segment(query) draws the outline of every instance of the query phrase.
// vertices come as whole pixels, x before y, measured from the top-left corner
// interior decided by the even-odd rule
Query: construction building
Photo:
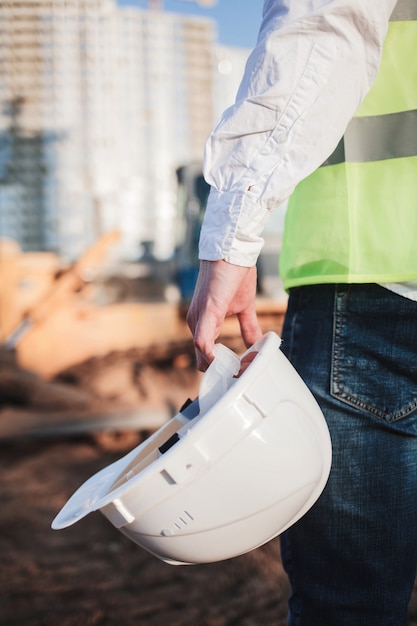
[[[181,166],[201,160],[205,140],[219,112],[231,102],[233,89],[221,88],[221,81],[233,80],[235,86],[242,72],[247,50],[233,51],[234,63],[225,62],[229,52],[217,46],[215,23],[209,19],[131,7],[121,7],[111,0],[0,0],[0,235],[14,238],[24,250],[54,250],[67,259],[75,258],[103,232],[117,227],[122,231],[123,255],[127,260],[141,257],[144,241],[158,259],[170,258],[175,248],[177,232],[177,190],[176,170]]]

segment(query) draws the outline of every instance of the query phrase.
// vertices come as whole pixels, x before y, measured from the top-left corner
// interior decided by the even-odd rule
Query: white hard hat
[[[322,492],[330,472],[331,444],[328,429],[321,411],[313,396],[279,348],[281,339],[270,331],[240,358],[222,345],[216,346],[216,358],[202,378],[198,399],[191,403],[151,436],[125,456],[94,475],[77,490],[53,521],[52,528],[59,529],[69,526],[93,511],[100,510],[122,533],[160,559],[171,564],[190,564],[219,561],[248,552],[280,534],[307,512]]]

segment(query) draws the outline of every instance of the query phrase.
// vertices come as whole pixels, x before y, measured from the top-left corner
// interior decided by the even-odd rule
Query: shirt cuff
[[[223,260],[238,265],[249,267],[255,265],[260,252],[263,246],[264,241],[261,235],[270,212],[254,201],[250,191],[242,192],[231,192],[219,191],[212,187],[209,197],[200,235],[199,256],[201,260]]]

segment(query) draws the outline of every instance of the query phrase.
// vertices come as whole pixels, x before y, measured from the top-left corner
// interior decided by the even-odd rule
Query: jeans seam
[[[294,349],[295,333],[295,329],[298,318],[298,310],[296,310],[291,318],[291,322],[289,326],[289,333],[288,340],[285,346],[283,346],[285,350],[287,358],[291,361],[293,356]],[[297,295],[293,295],[293,298],[299,298],[300,294],[298,292]],[[296,290],[293,291],[296,293]]]
[[[289,578],[293,591],[291,598],[288,615],[288,620],[287,624],[291,624],[292,626],[296,626],[299,624],[301,616],[301,607],[300,598],[297,592],[293,592],[297,587],[297,582],[295,572],[294,572],[292,555],[291,540],[288,532],[287,534],[282,537],[281,544],[281,556],[282,560],[285,565],[285,570]]]

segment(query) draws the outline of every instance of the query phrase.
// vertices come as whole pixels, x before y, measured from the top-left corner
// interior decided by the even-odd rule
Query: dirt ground
[[[125,538],[99,513],[93,514],[69,529],[54,532],[50,527],[52,520],[77,487],[93,474],[133,448],[148,433],[135,430],[117,430],[118,416],[137,410],[140,419],[152,423],[176,413],[184,401],[197,395],[200,377],[191,358],[192,345],[177,346],[172,354],[166,348],[150,362],[146,354],[134,352],[115,354],[74,367],[47,384],[19,371],[8,356],[4,357],[0,372],[0,626],[82,626],[91,624],[133,626],[233,626],[284,625],[288,584],[279,559],[279,546],[277,541],[247,555],[218,564],[178,567],[163,563]],[[83,423],[92,423],[97,415],[105,414],[117,425],[115,432],[80,433]]]
[[[223,563],[185,567],[170,566],[159,561],[121,535],[100,513],[93,514],[73,527],[58,532],[50,529],[52,519],[77,486],[93,473],[119,456],[102,450],[98,445],[85,439],[56,441],[7,447],[1,450],[0,537],[1,566],[0,571],[0,625],[5,626],[80,626],[84,625],[163,626],[233,626],[284,625],[287,584],[280,565],[278,545],[275,541],[252,553]]]
[[[284,626],[288,593],[288,583],[280,562],[278,540],[246,555],[221,563],[184,567],[167,566],[125,538],[99,513],[92,514],[71,528],[59,531],[50,530],[51,521],[77,487],[94,473],[127,452],[144,436],[136,432],[94,435],[57,430],[47,436],[0,440],[0,626],[85,626],[89,625],[162,626]],[[141,398],[147,407],[159,409],[177,404],[177,409],[188,394],[194,392],[198,382],[185,356],[170,369],[134,368],[136,378],[131,403],[137,403]],[[125,355],[110,359],[106,368],[101,362],[69,372],[59,380],[75,383],[88,380],[90,388],[95,387],[95,408],[106,400],[103,389],[110,393],[114,406],[127,407],[129,403],[116,395],[123,387],[123,380],[133,380]],[[2,406],[0,420],[21,419],[26,407]],[[414,591],[408,626],[417,626],[417,589]],[[31,416],[39,420],[40,410]],[[66,417],[63,411],[57,422]]]

